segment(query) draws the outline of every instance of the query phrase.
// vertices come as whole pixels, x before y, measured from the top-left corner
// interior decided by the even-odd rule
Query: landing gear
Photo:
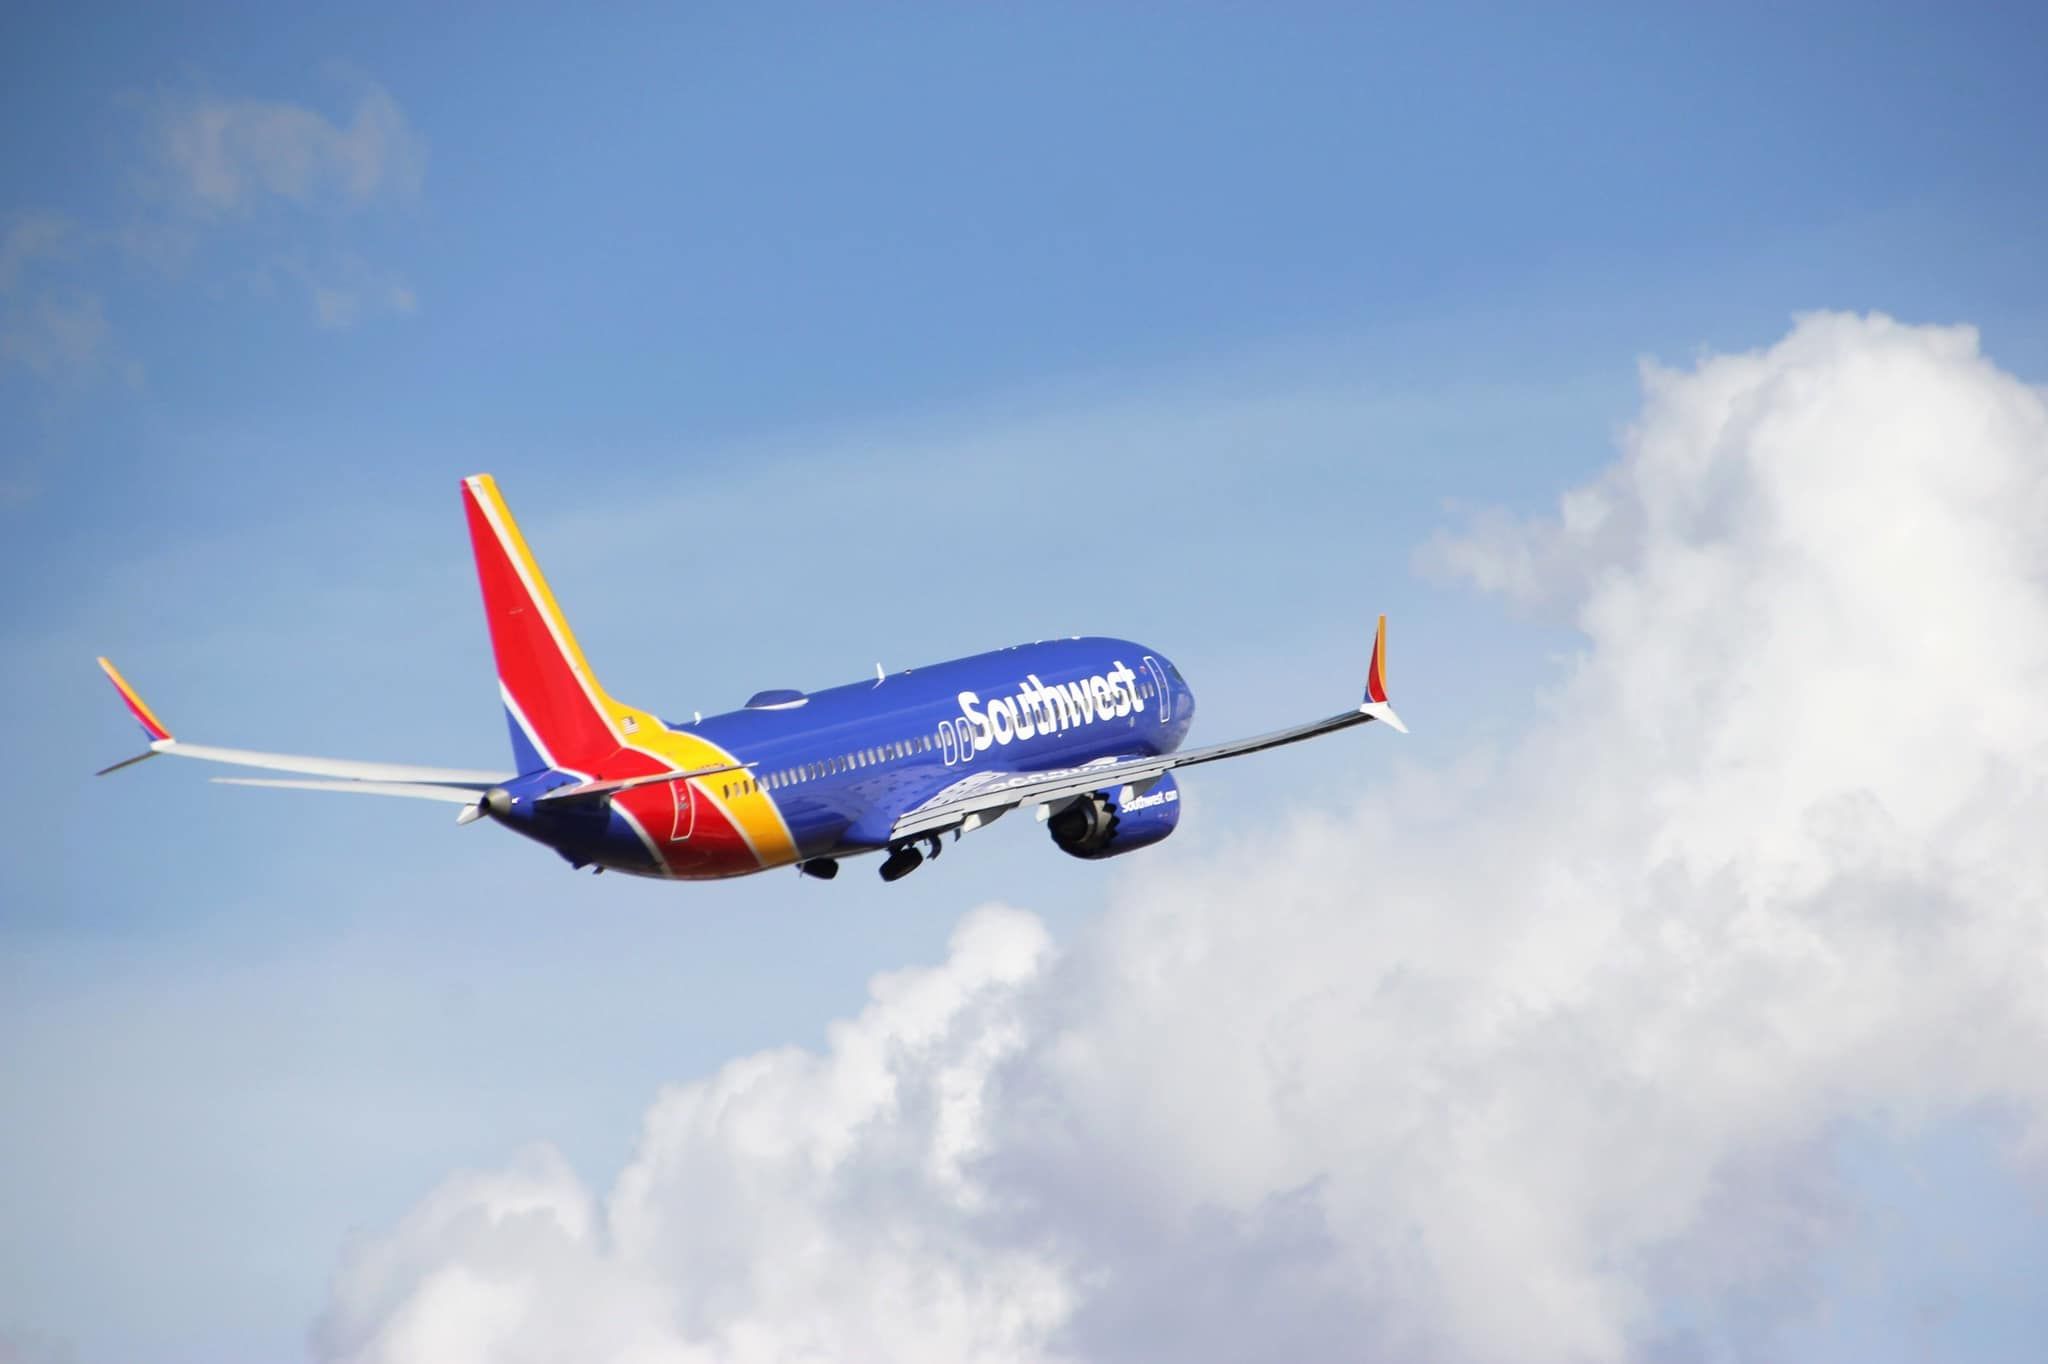
[[[838,862],[831,858],[815,858],[799,864],[800,874],[822,880],[831,880],[838,874],[839,868]]]
[[[936,861],[941,853],[943,846],[941,837],[937,834],[931,834],[925,840],[927,851],[927,857],[931,860]]]
[[[881,879],[885,882],[893,882],[902,878],[922,864],[924,857],[915,847],[906,844],[893,850],[880,868]]]

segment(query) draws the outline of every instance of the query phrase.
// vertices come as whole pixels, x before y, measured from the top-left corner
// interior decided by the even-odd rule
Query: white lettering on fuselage
[[[992,697],[984,704],[978,692],[964,691],[957,694],[962,716],[971,728],[972,747],[979,751],[1040,735],[1062,734],[1069,729],[1144,711],[1146,703],[1138,688],[1136,675],[1118,659],[1106,675],[1100,674],[1063,684],[1046,685],[1033,673],[1019,686],[1015,695]]]
[[[1156,790],[1149,795],[1135,796],[1120,807],[1126,812],[1132,812],[1151,808],[1167,803],[1177,802],[1179,795],[1178,790]]]

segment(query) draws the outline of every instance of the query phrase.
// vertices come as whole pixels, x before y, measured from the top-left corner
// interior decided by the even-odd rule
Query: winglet
[[[149,749],[143,753],[100,770],[94,775],[103,776],[155,756],[174,742],[168,730],[133,689],[126,682],[107,658],[101,656],[97,661],[122,698],[125,705],[144,729],[151,742]]]
[[[97,662],[122,698],[129,711],[144,729],[152,743],[170,741],[173,736],[107,658],[99,657]]]
[[[1386,616],[1382,613],[1378,619],[1376,635],[1368,671],[1365,700],[1360,707],[1360,712],[1403,733],[1408,733],[1407,728],[1389,704],[1386,682]]]
[[[1385,656],[1387,623],[1386,614],[1381,614],[1378,619],[1377,630],[1369,667],[1366,689],[1366,702],[1385,704],[1389,700],[1386,684]]]

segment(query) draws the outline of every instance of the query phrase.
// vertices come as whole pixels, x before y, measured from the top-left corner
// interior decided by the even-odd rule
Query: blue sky
[[[672,714],[1059,632],[1100,631],[1160,642],[1191,676],[1211,739],[1311,713],[1355,685],[1371,613],[1389,610],[1407,745],[1313,745],[1201,787],[1183,836],[1156,856],[1343,797],[1382,767],[1444,763],[1512,737],[1570,635],[1418,570],[1415,551],[1480,506],[1534,512],[1605,464],[1637,403],[1637,360],[1766,345],[1818,307],[1977,325],[1994,360],[2034,384],[2048,375],[2042,17],[2017,7],[1727,7],[1680,15],[1588,5],[1563,18],[1478,6],[1399,15],[1224,8],[636,10],[591,20],[479,8],[300,14],[224,6],[18,10],[0,64],[0,567],[17,587],[0,623],[10,782],[0,883],[0,1064],[11,1109],[0,1157],[0,1339],[62,1344],[80,1360],[298,1358],[336,1260],[445,1175],[545,1137],[599,1182],[624,1159],[651,1094],[748,1050],[817,1042],[881,971],[935,958],[963,910],[1000,898],[1076,932],[1139,867],[1070,865],[1008,826],[907,882],[654,887],[572,877],[534,849],[414,806],[228,791],[161,763],[97,784],[84,775],[139,745],[90,660],[110,652],[176,731],[206,741],[458,765],[496,764],[504,747],[456,498],[462,474],[495,472],[611,690]],[[1808,1357],[1872,1357],[1876,1291],[1798,1336]],[[1939,1338],[1990,1357],[2036,1357],[2047,1324],[1986,1285],[2003,1331]],[[2000,1181],[1993,1142],[1940,1138],[1959,1188]],[[208,161],[178,151],[213,116],[268,130]],[[1989,1227],[2039,1250],[2040,1224],[1973,1192]],[[1881,1140],[1856,1146],[1854,1182],[1888,1188]]]

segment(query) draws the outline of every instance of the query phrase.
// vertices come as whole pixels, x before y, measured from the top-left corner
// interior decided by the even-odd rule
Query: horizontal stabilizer
[[[644,785],[701,778],[748,770],[753,765],[734,763],[691,769],[675,769],[626,778],[587,782],[555,788],[538,797],[539,802],[564,801],[591,799]]]

